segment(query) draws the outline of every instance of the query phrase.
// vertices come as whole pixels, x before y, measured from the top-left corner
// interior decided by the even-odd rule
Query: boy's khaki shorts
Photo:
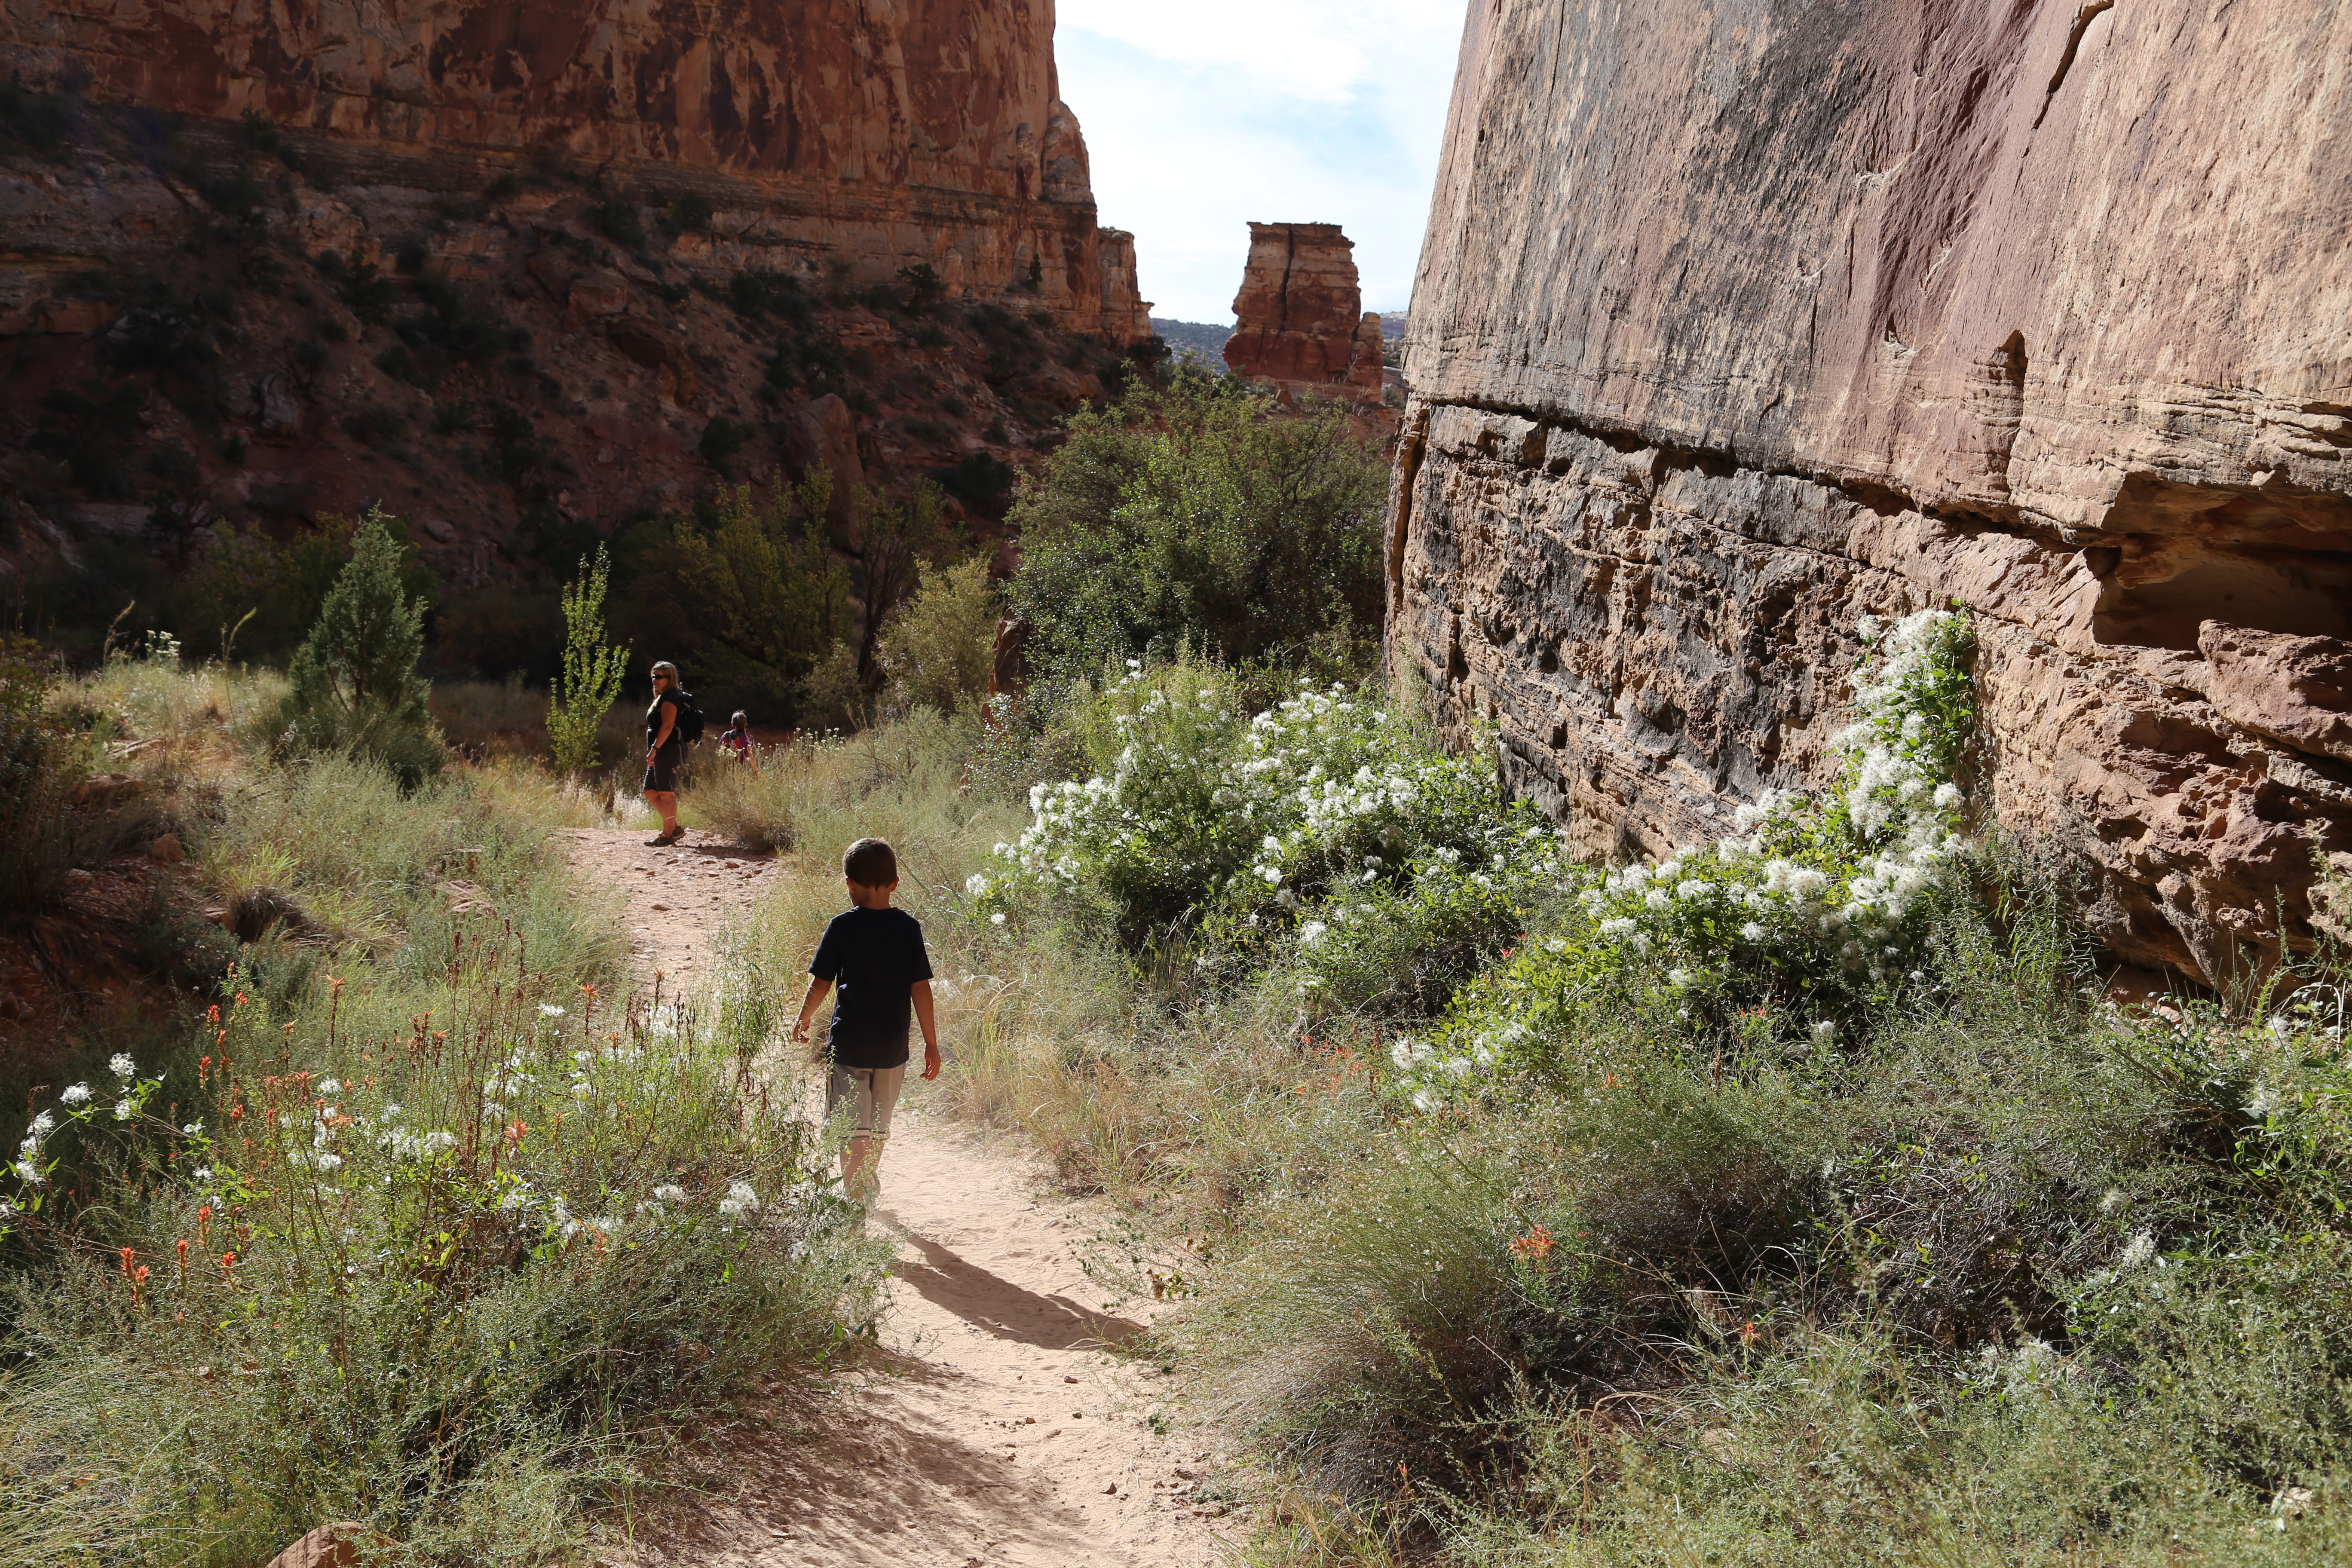
[[[845,1102],[854,1100],[855,1134],[879,1140],[887,1138],[907,1068],[905,1064],[887,1068],[864,1068],[835,1065],[828,1077],[826,1116],[829,1121]]]

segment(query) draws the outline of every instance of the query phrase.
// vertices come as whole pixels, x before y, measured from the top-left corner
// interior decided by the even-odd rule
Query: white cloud
[[[1337,221],[1354,241],[1368,308],[1401,307],[1407,300],[1429,202],[1462,18],[1460,5],[1368,0],[1344,6],[1328,0],[1062,0],[1057,50],[1062,92],[1086,130],[1102,222],[1136,232],[1143,290],[1162,317],[1226,321],[1247,250],[1247,221]]]

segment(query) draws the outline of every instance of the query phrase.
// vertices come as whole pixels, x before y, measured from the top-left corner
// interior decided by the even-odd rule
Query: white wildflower
[[[539,1011],[541,1016],[550,1019],[566,1016],[567,1010],[559,1005],[544,1004],[540,1005]]]
[[[79,1082],[63,1090],[59,1097],[61,1103],[70,1107],[77,1107],[89,1103],[92,1098],[92,1091],[88,1084]]]
[[[136,1068],[132,1058],[126,1053],[117,1053],[110,1058],[109,1069],[120,1078],[128,1079],[136,1077]]]

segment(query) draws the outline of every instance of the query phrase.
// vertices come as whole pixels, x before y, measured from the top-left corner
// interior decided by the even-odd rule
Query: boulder
[[[302,420],[301,406],[291,381],[283,374],[274,373],[262,378],[256,387],[260,411],[259,433],[264,439],[275,442],[290,442],[299,437]]]
[[[342,1521],[317,1527],[286,1547],[268,1564],[266,1568],[363,1568],[372,1562],[390,1559],[396,1546],[388,1537],[358,1521]]]
[[[181,840],[175,835],[166,834],[161,836],[150,844],[148,853],[152,858],[162,864],[181,864],[186,859],[186,852]]]
[[[78,785],[70,797],[74,805],[103,809],[126,803],[143,795],[147,786],[142,780],[117,772],[89,777]]]
[[[829,534],[837,548],[853,552],[862,547],[862,523],[856,491],[864,483],[864,467],[859,458],[857,428],[852,412],[838,395],[827,394],[785,414],[778,432],[787,471],[796,481],[816,468],[831,470],[832,489],[826,515]]]

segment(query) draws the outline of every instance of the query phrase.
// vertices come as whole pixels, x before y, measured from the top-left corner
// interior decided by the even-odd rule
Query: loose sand
[[[806,1437],[774,1435],[729,1445],[715,1457],[722,1479],[706,1498],[651,1522],[635,1559],[669,1568],[908,1563],[920,1568],[1099,1564],[1106,1568],[1179,1568],[1214,1562],[1240,1519],[1200,1489],[1213,1486],[1202,1437],[1169,1424],[1167,1383],[1153,1367],[1108,1350],[1148,1323],[1152,1302],[1118,1315],[1080,1268],[1075,1247],[1111,1226],[1102,1205],[1055,1196],[1008,1141],[960,1128],[923,1110],[930,1088],[910,1077],[884,1164],[882,1194],[870,1224],[903,1237],[877,1352],[841,1402],[809,1414]],[[690,991],[712,978],[718,934],[730,918],[746,915],[772,879],[836,871],[704,846],[698,832],[683,848],[647,849],[645,833],[572,831],[570,859],[585,879],[622,889],[638,964]]]

